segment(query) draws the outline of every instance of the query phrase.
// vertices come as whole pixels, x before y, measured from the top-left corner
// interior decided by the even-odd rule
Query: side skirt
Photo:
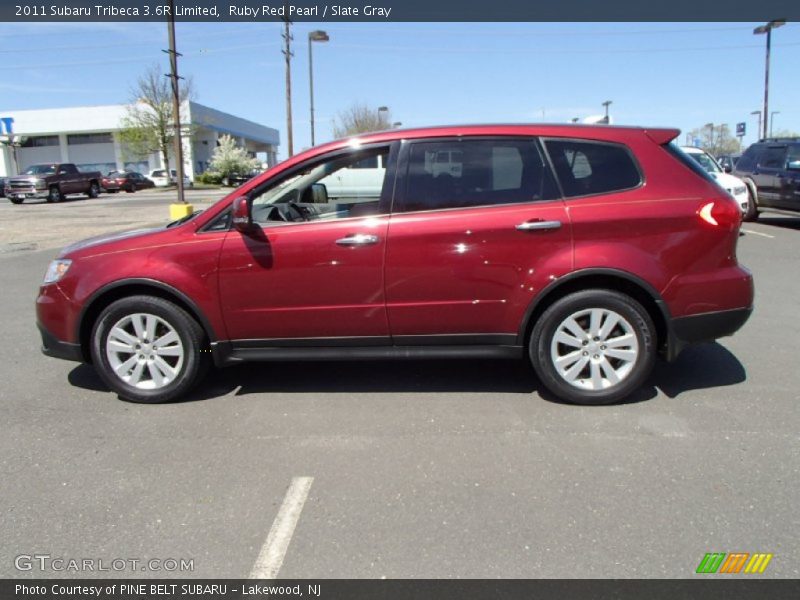
[[[251,345],[244,347],[231,342],[219,342],[211,345],[215,364],[220,367],[253,361],[273,361],[277,362],[296,361],[394,360],[409,359],[520,359],[525,355],[522,346],[504,345],[411,345],[312,347],[263,346],[255,347]]]

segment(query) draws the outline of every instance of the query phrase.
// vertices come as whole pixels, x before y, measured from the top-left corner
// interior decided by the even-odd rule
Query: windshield
[[[47,175],[54,174],[56,165],[52,164],[48,165],[33,165],[27,168],[22,174],[25,175]]]
[[[710,173],[721,173],[722,170],[716,161],[711,156],[704,152],[700,153],[696,152],[687,152],[687,154],[701,166],[705,170]]]

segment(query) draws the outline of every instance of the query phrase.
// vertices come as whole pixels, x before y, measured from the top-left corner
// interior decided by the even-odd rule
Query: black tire
[[[749,180],[745,182],[748,194],[748,206],[742,217],[744,222],[750,222],[757,221],[759,215],[757,199],[757,193],[755,185]]]
[[[134,193],[136,190],[134,184],[129,184],[126,189],[125,188],[126,193]]]
[[[95,199],[99,197],[100,191],[99,185],[95,182],[91,182],[87,196],[92,199]]]
[[[639,388],[646,380],[654,366],[656,355],[656,331],[652,320],[647,312],[636,300],[622,293],[605,289],[591,289],[570,294],[556,301],[544,311],[534,326],[529,343],[529,355],[534,368],[542,384],[558,398],[575,404],[596,405],[608,404],[624,399]],[[551,345],[554,337],[563,321],[577,312],[596,308],[611,310],[623,318],[631,327],[638,343],[638,353],[629,372],[616,384],[600,390],[583,389],[571,384],[559,374],[551,356]]]
[[[54,185],[50,187],[47,198],[47,202],[56,203],[60,202],[64,200],[64,196],[61,192],[59,187]]]
[[[198,384],[205,375],[210,365],[210,357],[204,331],[198,322],[184,310],[171,302],[158,297],[146,296],[132,296],[117,301],[108,306],[99,316],[92,329],[91,349],[94,366],[105,383],[124,400],[140,403],[161,403],[179,398]],[[106,343],[110,330],[125,317],[136,313],[142,313],[155,316],[162,319],[172,327],[180,339],[184,352],[182,364],[177,374],[172,381],[157,389],[141,389],[127,383],[114,372],[106,352]]]
[[[18,205],[20,204],[25,200],[21,198],[9,197],[10,202],[13,204]]]

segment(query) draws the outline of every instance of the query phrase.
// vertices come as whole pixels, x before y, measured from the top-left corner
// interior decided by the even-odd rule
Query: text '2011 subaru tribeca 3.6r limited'
[[[314,148],[265,172],[200,214],[160,229],[87,240],[69,247],[50,265],[36,305],[45,354],[93,363],[105,382],[124,399],[154,403],[179,397],[197,384],[212,361],[217,367],[247,361],[328,360],[391,358],[529,358],[543,384],[556,396],[576,403],[597,404],[621,400],[646,381],[658,352],[671,360],[685,345],[732,334],[749,318],[753,299],[752,277],[735,258],[741,212],[732,198],[671,143],[678,130],[586,126],[520,125],[447,127],[375,133]]]

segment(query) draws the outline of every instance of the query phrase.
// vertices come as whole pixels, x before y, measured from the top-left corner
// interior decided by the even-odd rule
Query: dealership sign
[[[13,135],[13,127],[14,119],[11,117],[0,117],[0,135],[4,134],[7,135]]]

